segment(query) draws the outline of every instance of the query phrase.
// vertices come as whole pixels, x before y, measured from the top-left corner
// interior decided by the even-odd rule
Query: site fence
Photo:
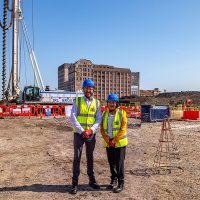
[[[72,105],[12,105],[8,106],[4,105],[0,105],[0,117],[13,116],[30,116],[28,117],[34,116],[38,116],[42,117],[49,116],[55,116],[53,117],[60,116],[70,116]],[[200,120],[200,111],[198,110],[176,110],[170,109],[170,112],[169,117],[174,120]],[[119,108],[124,109],[126,112],[129,119],[133,118],[134,119],[140,119],[145,117],[145,113],[141,112],[141,107],[137,106],[119,106]],[[101,106],[101,112],[108,110],[108,106]]]

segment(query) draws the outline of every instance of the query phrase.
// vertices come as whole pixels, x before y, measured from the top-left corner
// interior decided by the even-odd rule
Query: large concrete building
[[[134,95],[139,95],[139,72],[131,72],[131,70],[127,68],[119,68],[111,66],[98,64],[94,64],[89,60],[81,59],[76,62],[72,64],[66,63],[58,67],[58,89],[70,91],[78,91],[82,90],[82,83],[85,79],[89,78],[94,81],[95,85],[94,97],[100,100],[106,100],[108,94],[112,92],[117,94],[120,96],[118,97]]]

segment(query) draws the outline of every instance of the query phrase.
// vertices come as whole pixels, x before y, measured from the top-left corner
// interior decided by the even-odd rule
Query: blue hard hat
[[[94,83],[91,79],[88,79],[84,80],[84,81],[82,85],[84,87],[94,87]]]
[[[108,96],[107,101],[111,100],[119,102],[119,99],[117,95],[118,94],[112,93],[111,92]]]

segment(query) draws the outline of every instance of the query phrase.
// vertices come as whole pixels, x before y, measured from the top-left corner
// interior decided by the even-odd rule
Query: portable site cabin
[[[65,91],[61,91],[57,90],[59,91],[42,91],[40,92],[41,96],[41,102],[44,103],[60,103],[73,104],[73,100],[77,97],[80,97],[84,95],[83,92],[73,92]]]
[[[152,122],[161,121],[165,118],[168,118],[170,115],[170,109],[168,105],[141,105],[141,121],[144,122]]]

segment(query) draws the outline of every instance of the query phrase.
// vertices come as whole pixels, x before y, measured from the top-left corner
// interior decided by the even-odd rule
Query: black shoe
[[[123,190],[124,186],[121,182],[120,184],[117,184],[119,185],[115,188],[113,190],[114,193],[119,193]]]
[[[71,194],[76,194],[77,192],[78,186],[77,188],[78,184],[78,180],[76,179],[72,179],[72,187],[70,191]]]
[[[90,181],[89,184],[89,186],[93,188],[94,189],[99,190],[100,188],[100,187],[97,183],[96,181]]]
[[[116,188],[117,186],[117,179],[113,179],[115,180],[111,180],[111,182],[107,187],[107,189],[111,190],[112,189]]]
[[[89,177],[89,186],[90,186],[94,189],[100,189],[100,186],[98,185],[94,176],[90,176],[92,177]]]
[[[76,194],[77,192],[77,185],[73,185],[70,191],[70,194]]]

